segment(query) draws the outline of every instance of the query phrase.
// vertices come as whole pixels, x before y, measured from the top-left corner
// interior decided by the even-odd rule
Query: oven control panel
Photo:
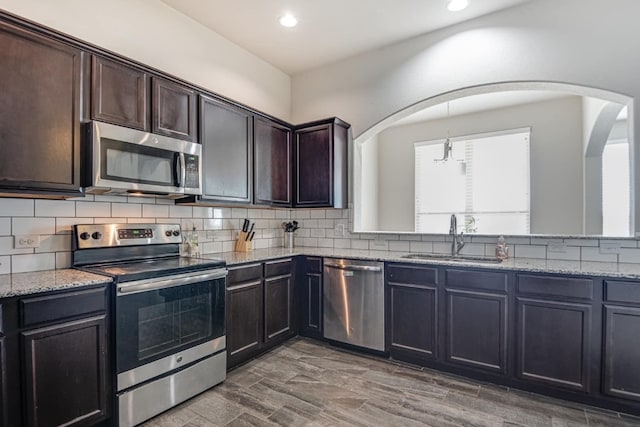
[[[140,245],[178,243],[182,243],[182,238],[179,224],[83,224],[74,226],[74,246],[79,249]]]

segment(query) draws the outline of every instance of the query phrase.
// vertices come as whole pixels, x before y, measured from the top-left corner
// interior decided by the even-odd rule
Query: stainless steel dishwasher
[[[380,262],[325,258],[323,275],[324,281],[324,306],[323,317],[325,338],[358,346],[380,351],[385,351],[384,305],[384,264]]]

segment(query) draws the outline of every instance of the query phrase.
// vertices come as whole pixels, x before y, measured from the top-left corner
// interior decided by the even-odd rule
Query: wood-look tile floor
[[[498,387],[483,385],[432,371],[422,370],[344,351],[311,340],[294,339],[271,352],[229,373],[224,383],[148,421],[144,427],[277,426],[547,426],[558,427],[581,426],[640,426],[640,419],[535,395]]]

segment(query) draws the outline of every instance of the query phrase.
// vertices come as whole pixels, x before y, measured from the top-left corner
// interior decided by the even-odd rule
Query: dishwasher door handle
[[[356,265],[346,265],[348,266],[342,265],[329,263],[325,263],[324,266],[326,267],[350,271],[357,271],[376,272],[380,272],[382,271],[381,267],[370,266]]]

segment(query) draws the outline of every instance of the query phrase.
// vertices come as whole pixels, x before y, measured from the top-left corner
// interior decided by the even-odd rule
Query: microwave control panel
[[[198,156],[186,154],[185,157],[185,170],[186,168],[185,176],[185,180],[184,187],[189,188],[199,188],[199,158]]]

